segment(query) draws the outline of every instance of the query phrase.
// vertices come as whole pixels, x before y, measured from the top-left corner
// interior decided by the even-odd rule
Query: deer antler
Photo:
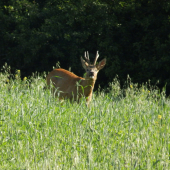
[[[97,50],[96,55],[94,62],[94,64],[95,66],[98,58],[99,58],[99,54]]]
[[[89,53],[87,52],[89,51],[85,52],[85,58],[88,64],[90,64]]]

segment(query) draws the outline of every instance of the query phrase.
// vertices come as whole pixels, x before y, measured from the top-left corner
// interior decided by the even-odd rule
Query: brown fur
[[[90,65],[87,63],[82,59],[81,60],[82,64],[86,71],[86,77],[84,78],[78,76],[64,69],[58,68],[60,69],[55,69],[48,74],[46,80],[47,81],[47,85],[50,86],[51,81],[53,86],[52,88],[52,92],[56,94],[54,95],[57,97],[59,97],[59,99],[66,99],[79,101],[79,99],[83,96],[87,97],[86,98],[87,103],[88,105],[91,99],[93,90],[97,76],[98,71],[103,68],[106,62],[106,59],[103,59],[97,66],[91,65]],[[92,77],[89,76],[90,72],[91,74],[93,71],[94,76]]]

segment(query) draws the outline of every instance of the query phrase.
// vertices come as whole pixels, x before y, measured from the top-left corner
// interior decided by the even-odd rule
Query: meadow
[[[19,69],[13,77],[9,79],[9,74],[8,69],[2,73],[0,73],[0,169],[5,170],[55,170],[64,169],[97,170],[102,169],[106,170],[115,169],[126,170],[135,169],[151,169],[166,170],[170,169],[170,140],[169,142],[170,131],[169,127],[170,123],[170,101],[165,95],[165,90],[161,91],[155,86],[151,86],[148,82],[141,85],[135,84],[128,77],[123,88],[120,88],[119,78],[115,78],[106,91],[100,90],[94,94],[90,107],[87,107],[83,98],[79,104],[66,101],[61,103],[51,95],[50,90],[44,89],[45,83],[45,77],[37,75],[27,78],[21,79]]]

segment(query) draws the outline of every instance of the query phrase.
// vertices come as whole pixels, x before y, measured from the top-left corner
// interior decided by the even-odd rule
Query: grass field
[[[164,93],[160,93],[158,89],[152,88],[145,84],[139,87],[135,84],[131,83],[129,79],[126,84],[126,87],[121,91],[119,83],[115,78],[106,93],[102,91],[94,95],[90,108],[86,107],[84,98],[80,104],[75,103],[71,104],[65,100],[61,105],[57,99],[53,98],[49,90],[44,90],[45,81],[43,77],[38,77],[20,80],[19,70],[14,79],[8,79],[8,73],[0,74],[0,165],[0,169],[13,170],[39,170],[78,169],[82,170],[87,169],[91,170],[130,169],[142,169],[147,170],[152,169],[163,170],[170,169],[170,142],[169,138],[170,134],[170,103],[169,99],[165,97]]]

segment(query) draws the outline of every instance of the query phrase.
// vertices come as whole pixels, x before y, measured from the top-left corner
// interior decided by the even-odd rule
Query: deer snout
[[[92,77],[94,76],[94,72],[89,72],[89,76]]]

